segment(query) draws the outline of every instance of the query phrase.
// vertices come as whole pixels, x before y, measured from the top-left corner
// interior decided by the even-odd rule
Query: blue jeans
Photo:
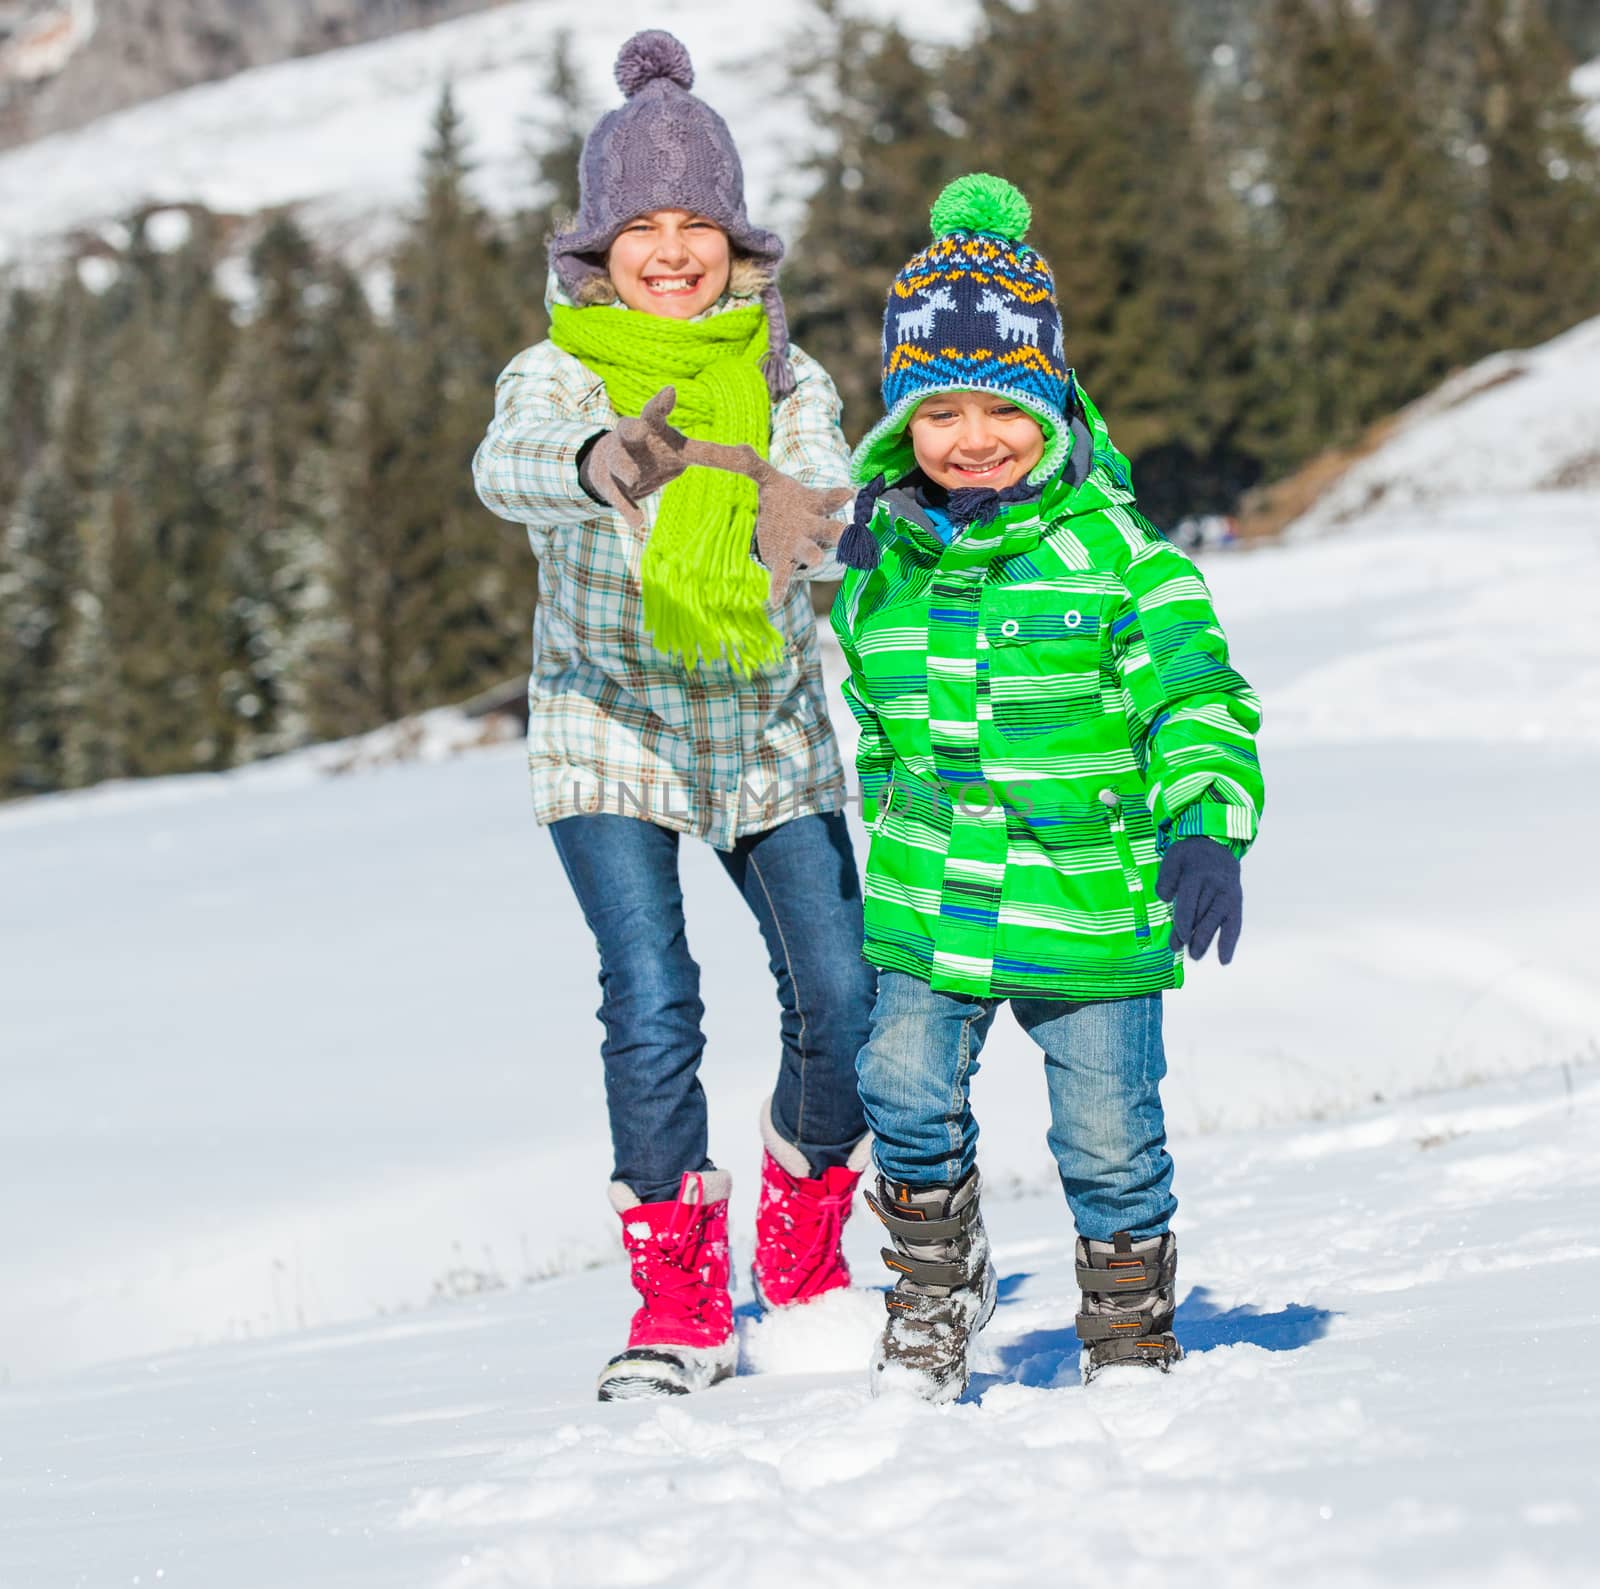
[[[637,818],[601,813],[565,818],[549,826],[559,855],[599,949],[604,1071],[614,1155],[614,1175],[646,1203],[675,1197],[683,1172],[709,1169],[706,1102],[698,1074],[704,1043],[698,967],[688,948],[678,867],[679,834]],[[843,1163],[866,1130],[855,1083],[854,1059],[867,1034],[877,973],[861,957],[863,932],[860,882],[844,817],[832,814],[803,816],[742,840],[717,856],[748,904],[763,934],[781,1005],[779,1060],[771,1107],[774,1129],[804,1154],[814,1174]]]
[[[1137,1238],[1164,1233],[1175,1209],[1159,1087],[1166,1068],[1161,1033],[1162,1000],[1158,994],[1080,1003],[1034,999],[1012,999],[1015,1019],[1043,1050],[1051,1114],[1048,1140],[1079,1234],[1100,1241],[1124,1230]],[[916,1186],[959,1182],[974,1165],[978,1130],[970,1105],[970,1083],[986,1036],[1001,1001],[935,991],[917,977],[884,970],[873,1015],[871,1036],[857,1059],[858,1080],[880,1170],[887,1179]]]

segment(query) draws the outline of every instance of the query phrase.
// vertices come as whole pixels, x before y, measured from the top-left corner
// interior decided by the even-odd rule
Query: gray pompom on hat
[[[572,227],[550,239],[550,261],[565,291],[573,299],[586,282],[605,274],[607,250],[623,227],[636,217],[663,209],[690,210],[718,224],[738,253],[775,272],[785,249],[777,234],[752,226],[746,213],[741,162],[728,127],[716,112],[690,92],[695,75],[687,49],[676,37],[660,29],[636,33],[619,50],[614,73],[626,102],[601,117],[586,139],[580,161],[580,207]],[[770,327],[765,374],[775,401],[794,389],[784,308],[775,283],[764,288],[761,297]]]

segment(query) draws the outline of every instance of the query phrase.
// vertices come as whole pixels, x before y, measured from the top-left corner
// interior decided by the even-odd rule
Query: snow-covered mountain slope
[[[0,148],[85,125],[93,119],[186,87],[221,79],[244,69],[377,38],[487,7],[495,0],[281,0],[270,6],[251,0],[0,0]]]
[[[7,1072],[0,1149],[19,1196],[0,1199],[0,1375],[20,1379],[132,1353],[347,1320],[612,1256],[593,949],[548,841],[530,822],[519,748],[503,746],[439,762],[327,775],[325,750],[231,774],[102,789],[0,809],[0,1028]],[[1600,1048],[1600,999],[1591,960],[1600,853],[1586,842],[1600,757],[1600,631],[1590,612],[1600,577],[1600,497],[1564,494],[1479,504],[1207,562],[1240,667],[1263,692],[1269,797],[1263,838],[1246,865],[1246,934],[1231,968],[1204,961],[1169,1006],[1169,1119],[1181,1138],[1347,1109],[1372,1100],[1594,1056]],[[755,1113],[771,1079],[776,1004],[756,935],[708,851],[684,848],[691,940],[705,966],[714,1150],[746,1189],[755,1185]],[[994,1032],[979,1087],[987,1169],[997,1188],[1049,1186],[1037,1056],[1007,1017]]]
[[[637,28],[665,26],[684,40],[695,62],[697,90],[727,118],[744,154],[750,211],[768,224],[792,220],[796,195],[786,187],[812,134],[805,110],[786,79],[785,58],[807,25],[808,9],[798,0],[755,6],[722,0],[614,0],[601,20],[571,0],[521,0],[475,15],[368,44],[265,67],[155,101],[0,156],[0,261],[52,256],[65,233],[100,226],[148,204],[197,202],[223,213],[249,214],[276,205],[302,204],[311,222],[359,257],[380,251],[399,211],[414,201],[421,148],[442,86],[452,84],[473,141],[476,188],[484,202],[506,208],[533,199],[530,147],[538,149],[553,114],[541,98],[553,39],[566,29],[596,112],[620,101],[610,72],[618,47]],[[913,38],[957,37],[975,9],[965,0],[899,18]]]
[[[1581,324],[1538,348],[1496,354],[1451,378],[1401,414],[1393,433],[1380,447],[1345,472],[1289,530],[1290,535],[1313,535],[1376,511],[1411,510],[1452,500],[1506,497],[1525,492],[1600,490],[1600,317]]]
[[[1190,1355],[1169,1375],[1078,1382],[1073,1274],[1060,1190],[990,1204],[1001,1298],[966,1399],[950,1408],[868,1399],[863,1362],[883,1309],[875,1293],[836,1296],[794,1315],[758,1320],[742,1290],[742,1374],[705,1394],[665,1403],[596,1404],[592,1378],[630,1304],[620,1265],[381,1322],[146,1359],[0,1395],[0,1582],[23,1589],[124,1585],[218,1589],[692,1589],[798,1584],[843,1589],[909,1582],[1046,1589],[1108,1575],[1127,1589],[1379,1589],[1572,1589],[1593,1582],[1600,1513],[1594,1470],[1594,1411],[1600,1376],[1600,1247],[1592,1216],[1600,1195],[1600,1080],[1549,1073],[1310,1126],[1183,1143],[1179,1330]],[[846,1233],[859,1277],[876,1284],[875,1231],[863,1212]]]

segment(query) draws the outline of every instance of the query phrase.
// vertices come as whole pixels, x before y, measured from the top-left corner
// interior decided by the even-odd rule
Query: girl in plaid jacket
[[[536,819],[546,825],[599,948],[604,1071],[614,1153],[611,1192],[640,1300],[626,1347],[601,1372],[600,1399],[684,1393],[716,1382],[735,1367],[727,1230],[729,1176],[708,1155],[698,968],[687,946],[678,868],[680,834],[707,840],[755,915],[769,952],[782,1010],[776,1084],[760,1115],[764,1149],[753,1279],[765,1306],[800,1304],[850,1283],[839,1240],[868,1153],[853,1064],[866,1035],[876,975],[863,959],[860,884],[843,816],[844,775],[825,705],[809,593],[780,566],[772,581],[750,554],[767,490],[781,488],[812,530],[845,492],[848,461],[835,389],[819,365],[790,345],[773,276],[783,244],[746,218],[739,158],[724,122],[689,91],[694,77],[685,48],[667,33],[643,32],[622,48],[616,72],[627,100],[594,127],[582,152],[580,216],[552,242],[551,338],[514,357],[497,384],[495,416],[473,463],[478,494],[495,514],[525,525],[541,569],[530,693],[529,755]],[[760,487],[732,473],[683,467],[683,437],[753,448],[787,478]]]

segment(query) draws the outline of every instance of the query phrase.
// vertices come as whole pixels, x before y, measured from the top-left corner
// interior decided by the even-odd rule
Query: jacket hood
[[[981,514],[963,530],[954,543],[965,560],[985,560],[1034,546],[1055,522],[1071,516],[1134,503],[1129,463],[1112,442],[1105,421],[1092,401],[1079,388],[1077,404],[1062,430],[1064,458],[1028,499],[1004,505],[985,523]],[[924,476],[916,469],[877,496],[870,522],[870,532],[882,545],[897,537],[909,541],[935,560],[951,549],[938,535],[925,508]]]

